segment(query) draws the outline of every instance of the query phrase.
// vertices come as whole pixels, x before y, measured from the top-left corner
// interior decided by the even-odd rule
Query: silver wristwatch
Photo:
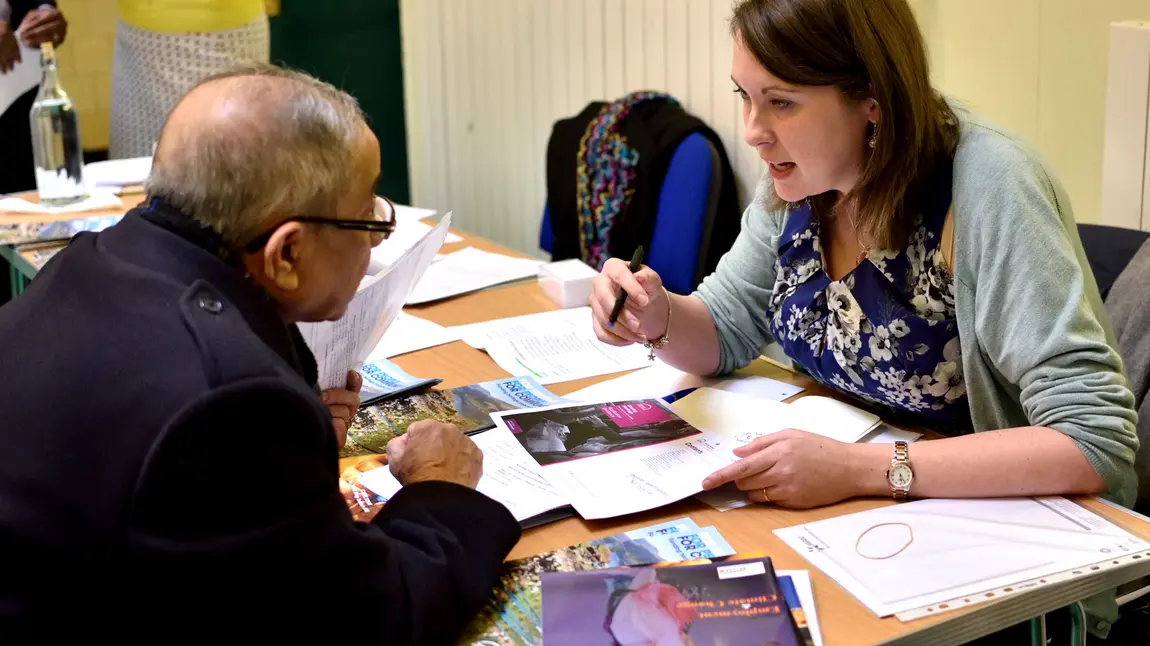
[[[887,478],[895,500],[902,501],[907,499],[913,479],[913,473],[909,459],[908,444],[902,440],[894,443],[894,454],[890,468],[887,472]]]

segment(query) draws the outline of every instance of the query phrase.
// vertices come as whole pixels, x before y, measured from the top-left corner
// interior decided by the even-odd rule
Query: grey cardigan
[[[1038,154],[1021,141],[960,110],[960,137],[954,163],[952,210],[955,229],[954,254],[957,321],[962,351],[962,365],[975,431],[1034,425],[1053,428],[1071,437],[1105,482],[1109,499],[1130,507],[1138,487],[1133,465],[1137,444],[1134,402],[1099,293],[1080,243],[1067,195]],[[765,314],[775,281],[778,243],[788,211],[768,211],[764,205],[770,188],[769,175],[765,175],[743,216],[742,233],[695,294],[706,306],[719,332],[721,374],[749,364],[771,339]]]

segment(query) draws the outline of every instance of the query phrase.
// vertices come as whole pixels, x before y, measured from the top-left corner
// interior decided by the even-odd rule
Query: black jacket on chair
[[[338,490],[338,459],[330,415],[314,390],[315,363],[294,326],[284,325],[269,298],[205,248],[132,212],[104,233],[80,235],[44,269],[23,295],[0,311],[0,644],[31,634],[140,637],[164,640],[257,633],[264,637],[310,628],[349,632],[380,644],[450,644],[487,598],[521,529],[506,508],[472,489],[437,481],[405,487],[369,524],[354,523]]]

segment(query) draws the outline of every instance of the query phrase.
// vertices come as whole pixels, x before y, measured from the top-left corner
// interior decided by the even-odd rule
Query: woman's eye
[[[750,99],[748,95],[742,88],[737,87],[732,91],[737,94],[744,100]]]
[[[779,99],[771,100],[771,105],[778,109],[785,109],[790,107],[794,104],[791,101]]]

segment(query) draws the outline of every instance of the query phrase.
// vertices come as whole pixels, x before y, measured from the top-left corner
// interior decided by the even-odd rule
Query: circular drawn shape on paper
[[[856,553],[864,558],[872,560],[883,560],[891,558],[903,552],[910,546],[914,539],[913,529],[909,524],[901,522],[887,522],[877,524],[865,530],[858,538],[855,545]]]

